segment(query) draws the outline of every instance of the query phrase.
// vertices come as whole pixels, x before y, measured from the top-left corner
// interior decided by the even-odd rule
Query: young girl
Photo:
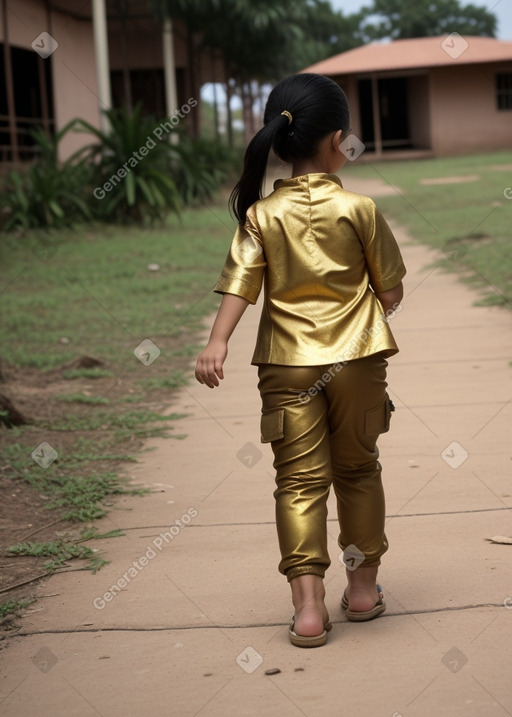
[[[349,620],[368,621],[386,610],[382,592],[376,581],[380,559],[388,546],[384,530],[385,507],[377,445],[378,435],[388,430],[392,406],[386,391],[386,357],[399,351],[383,314],[397,309],[403,296],[402,282],[405,270],[398,246],[389,228],[371,199],[344,190],[336,173],[347,160],[340,146],[349,133],[350,122],[347,98],[339,86],[325,76],[304,73],[285,78],[271,91],[265,110],[264,125],[247,147],[242,175],[229,201],[239,225],[215,292],[224,294],[208,343],[197,359],[196,379],[212,389],[220,384],[229,338],[248,305],[255,304],[264,283],[264,301],[252,364],[258,365],[259,389],[262,399],[261,442],[271,442],[276,472],[276,522],[282,558],[278,568],[290,582],[295,613],[288,635],[293,645],[311,647],[325,644],[331,626],[325,605],[324,574],[330,562],[327,546],[326,505],[331,483],[335,490],[340,531],[338,542],[344,553],[348,585],[341,602]],[[276,181],[271,196],[260,198],[270,148],[284,161],[292,165],[292,178]]]

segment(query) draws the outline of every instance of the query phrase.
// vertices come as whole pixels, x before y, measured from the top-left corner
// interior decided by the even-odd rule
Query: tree
[[[189,74],[193,87],[195,79],[194,65],[198,55],[222,57],[224,76],[217,79],[224,82],[229,109],[231,95],[235,92],[241,97],[247,141],[256,129],[253,116],[255,95],[261,95],[261,85],[273,84],[284,76],[294,73],[311,64],[363,43],[365,39],[359,30],[365,13],[348,16],[333,10],[327,0],[219,0],[148,0],[156,18],[170,17],[182,21],[186,29],[189,60]],[[228,131],[231,145],[232,140],[228,121]]]
[[[216,9],[217,0],[149,0],[149,6],[156,19],[162,22],[167,18],[182,21],[185,26],[188,63],[188,92],[191,97],[196,97],[199,92],[197,80],[197,35],[211,21]],[[199,114],[194,112],[191,116],[191,135],[197,138],[199,131]]]
[[[303,34],[303,39],[301,43],[301,54],[302,67],[308,66],[327,58],[354,48],[364,43],[365,38],[361,36],[360,28],[366,15],[365,11],[346,16],[340,11],[335,11],[328,0],[312,0],[307,4],[304,21],[300,23]]]
[[[224,78],[228,103],[233,89],[231,82],[233,78],[242,102],[246,141],[254,134],[256,128],[253,117],[255,94],[258,84],[275,82],[284,75],[295,72],[302,67],[301,49],[304,38],[300,23],[305,21],[307,0],[297,0],[292,4],[285,0],[234,0],[213,0],[214,14],[205,25],[202,37],[202,46],[219,51],[223,58],[225,70]]]
[[[495,37],[497,26],[496,16],[484,7],[470,4],[464,6],[457,0],[417,0],[405,3],[400,0],[373,0],[372,6],[366,8],[367,16],[378,15],[379,21],[363,23],[362,29],[369,39],[391,38],[396,39],[435,36],[456,32],[462,35]]]

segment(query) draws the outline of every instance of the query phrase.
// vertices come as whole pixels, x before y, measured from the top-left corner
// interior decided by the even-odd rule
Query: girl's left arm
[[[223,367],[228,351],[228,341],[250,302],[241,296],[224,293],[210,336],[208,343],[198,357],[196,365],[195,376],[199,382],[213,388],[219,385],[219,379],[224,379]]]

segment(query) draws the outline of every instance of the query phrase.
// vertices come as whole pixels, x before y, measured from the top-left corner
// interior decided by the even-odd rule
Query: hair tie
[[[286,116],[288,119],[290,125],[293,120],[292,114],[289,111],[285,110],[280,114]]]

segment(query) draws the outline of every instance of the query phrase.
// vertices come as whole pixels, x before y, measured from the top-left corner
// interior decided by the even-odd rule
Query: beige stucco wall
[[[439,155],[512,148],[512,111],[498,111],[496,105],[495,75],[499,72],[512,72],[512,62],[507,63],[472,66],[433,68],[431,72],[430,84],[431,90],[431,114],[432,150]]]
[[[54,105],[57,129],[62,127],[73,118],[81,118],[99,128],[99,106],[97,94],[97,84],[92,27],[91,23],[74,20],[66,16],[55,13],[52,18],[52,34],[59,43],[59,48],[54,52],[53,75]],[[93,136],[72,132],[63,139],[61,147],[61,158],[67,157],[86,143],[94,140]]]
[[[8,21],[9,41],[11,45],[32,50],[31,45],[33,41],[41,32],[46,31],[58,42],[58,47],[51,56],[52,71],[55,125],[58,130],[75,117],[81,117],[95,126],[99,126],[99,117],[92,31],[91,23],[78,21],[57,12],[51,12],[50,27],[43,3],[37,0],[8,0]],[[61,147],[61,158],[67,157],[92,137],[71,133],[63,141]],[[23,84],[23,77],[14,77],[14,82]],[[3,41],[4,31],[0,24],[1,37]]]
[[[52,11],[49,22],[43,0],[8,0],[9,41],[11,45],[31,50],[31,43],[41,32],[46,31],[58,42],[58,47],[47,61],[52,64],[53,100],[55,127],[57,131],[78,116],[96,127],[100,127],[100,116],[98,96],[92,22],[88,20],[77,20],[63,13]],[[136,27],[128,27],[129,65],[131,69],[163,68],[163,56],[161,28],[147,21]],[[111,70],[123,68],[123,57],[118,25],[112,22],[109,27],[109,57]],[[65,159],[82,146],[95,140],[93,134],[71,133],[63,139],[60,148],[60,158]],[[210,81],[214,75],[218,80],[223,80],[223,68],[218,62],[213,66],[208,55],[201,58],[196,57],[197,65],[196,69],[198,81]],[[186,68],[187,58],[184,30],[177,21],[174,25],[174,46],[176,68]],[[14,77],[15,83],[23,83],[23,77]],[[0,16],[0,32],[3,39],[3,30]],[[188,100],[188,87],[186,97],[178,98],[184,101]]]

